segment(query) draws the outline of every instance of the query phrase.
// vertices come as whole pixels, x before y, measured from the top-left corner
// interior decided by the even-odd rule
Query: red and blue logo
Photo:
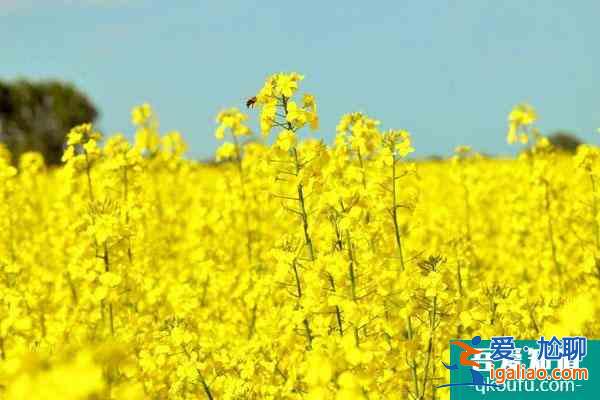
[[[498,387],[499,385],[485,382],[482,374],[472,367],[481,368],[481,364],[468,358],[483,352],[471,346],[478,346],[481,342],[481,336],[474,336],[471,341],[471,345],[461,341],[454,341],[449,344],[459,347],[462,350],[460,354],[459,362],[454,364],[449,365],[441,361],[445,368],[452,371],[457,370],[461,367],[468,368],[471,374],[472,382],[451,383],[437,386],[437,388],[457,386],[487,386]]]

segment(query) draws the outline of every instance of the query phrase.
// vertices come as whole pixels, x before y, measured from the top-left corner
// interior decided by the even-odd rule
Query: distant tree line
[[[547,137],[554,147],[562,151],[570,153],[575,153],[579,145],[584,144],[581,140],[573,134],[568,132],[563,131],[559,131]]]
[[[72,127],[82,123],[93,122],[98,118],[97,108],[87,96],[70,84],[57,81],[45,81],[35,82],[24,80],[11,82],[0,81],[0,142],[4,143],[16,159],[25,151],[37,151],[43,154],[48,164],[59,164],[62,154],[66,135]]]

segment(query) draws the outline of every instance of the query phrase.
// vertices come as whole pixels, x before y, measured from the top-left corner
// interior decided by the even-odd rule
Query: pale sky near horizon
[[[121,131],[131,136],[130,107],[148,101],[157,110],[163,130],[179,129],[188,142],[191,156],[209,158],[218,144],[213,135],[215,114],[224,107],[244,107],[243,102],[260,88],[266,76],[278,71],[296,71],[306,76],[301,87],[316,95],[322,127],[315,135],[331,141],[340,115],[360,110],[381,121],[383,128],[406,128],[412,133],[417,155],[450,154],[455,146],[468,143],[477,150],[493,154],[507,154],[514,150],[505,141],[507,114],[514,104],[525,101],[535,106],[540,117],[539,126],[547,132],[565,128],[587,141],[600,144],[600,74],[600,48],[596,42],[600,36],[600,2],[594,1],[427,1],[307,1],[300,2],[223,0],[219,1],[163,0],[0,0],[0,80],[17,78],[58,78],[73,82],[90,96],[101,111],[100,127],[107,132]]]

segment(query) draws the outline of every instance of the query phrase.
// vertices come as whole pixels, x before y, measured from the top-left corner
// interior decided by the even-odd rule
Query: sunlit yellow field
[[[118,135],[102,139],[91,125],[76,126],[69,134],[62,167],[48,170],[39,154],[27,153],[12,166],[9,154],[1,153],[0,174],[0,399],[446,399],[449,393],[434,387],[449,380],[441,362],[448,359],[448,339],[512,334],[521,338],[568,334],[598,336],[600,257],[598,149],[582,145],[575,156],[557,152],[535,128],[535,111],[524,104],[513,109],[507,125],[509,141],[531,146],[516,159],[487,159],[462,146],[451,160],[432,162],[411,161],[411,135],[403,130],[384,130],[375,119],[355,112],[342,117],[332,145],[314,138],[309,131],[318,129],[317,100],[299,88],[302,77],[296,74],[272,75],[249,105],[248,116],[235,109],[224,110],[217,117],[216,139],[223,142],[214,165],[186,160],[184,139],[176,132],[159,133],[156,115],[147,104],[134,109],[132,116],[137,132],[134,145]]]

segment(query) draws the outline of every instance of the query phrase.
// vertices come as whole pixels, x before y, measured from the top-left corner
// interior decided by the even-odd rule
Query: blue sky
[[[505,144],[506,117],[513,104],[524,101],[534,104],[540,116],[539,126],[548,132],[567,128],[586,140],[599,143],[600,111],[600,51],[596,42],[600,36],[600,2],[594,1],[427,1],[290,1],[90,0],[0,0],[0,79],[27,78],[58,78],[75,82],[97,103],[103,115],[99,123],[104,131],[132,133],[129,115],[132,106],[147,101],[157,110],[163,130],[179,129],[190,144],[190,156],[208,158],[218,145],[213,137],[214,117],[222,107],[243,106],[244,99],[256,93],[267,75],[281,71],[296,71],[305,75],[304,89],[316,94],[322,125],[316,135],[330,141],[341,114],[360,110],[382,121],[383,128],[406,128],[413,134],[417,155],[450,154],[455,145],[468,144],[480,151],[496,154],[510,154],[511,148]]]

